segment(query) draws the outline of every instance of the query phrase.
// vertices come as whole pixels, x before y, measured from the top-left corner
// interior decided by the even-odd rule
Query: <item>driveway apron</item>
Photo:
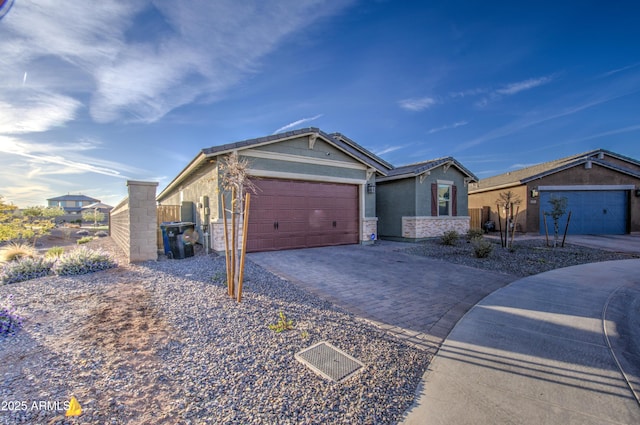
[[[404,425],[425,424],[558,424],[640,424],[640,282],[638,278],[640,260],[623,260],[568,267],[521,279],[491,294],[470,310],[454,328],[429,366],[421,394],[403,422]]]
[[[412,246],[408,244],[384,242],[371,246],[352,245],[248,254],[248,258],[273,273],[294,283],[327,300],[348,310],[414,345],[434,353],[459,319],[476,303],[492,292],[517,279],[516,276],[486,271],[398,252],[397,249]]]

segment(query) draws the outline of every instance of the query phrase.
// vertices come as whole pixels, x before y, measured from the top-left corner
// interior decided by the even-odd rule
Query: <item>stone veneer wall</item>
[[[377,228],[378,217],[367,217],[362,219],[361,243],[371,243],[378,239]],[[372,234],[376,236],[372,241],[371,236]]]
[[[433,217],[427,216],[423,217],[409,216],[404,216],[402,219],[402,234],[404,238],[417,239],[442,236],[444,232],[453,230],[459,233],[465,233],[469,230],[470,222],[470,217],[466,216],[452,217]]]
[[[220,253],[225,251],[224,232],[224,224],[222,218],[216,221],[212,221],[210,226],[211,232],[210,239],[211,237],[210,243],[213,251]],[[238,237],[240,241],[242,240],[243,230],[243,221],[239,220],[237,224],[239,228]],[[228,237],[229,243],[231,243],[231,220],[229,217],[227,221],[227,225]],[[237,246],[241,246],[240,244]]]
[[[127,181],[128,196],[110,212],[110,233],[114,241],[122,249],[130,262],[157,260],[157,220],[156,189],[159,183],[153,182]]]

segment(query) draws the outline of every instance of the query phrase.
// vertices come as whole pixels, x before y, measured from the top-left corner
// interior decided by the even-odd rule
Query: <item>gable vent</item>
[[[585,169],[591,169],[592,167],[592,162],[590,161],[586,161],[585,165]]]

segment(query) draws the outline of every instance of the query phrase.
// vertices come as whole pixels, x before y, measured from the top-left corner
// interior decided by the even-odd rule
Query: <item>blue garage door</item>
[[[625,234],[627,230],[628,192],[620,189],[620,191],[546,191],[540,192],[540,211],[551,211],[551,206],[548,201],[553,197],[566,197],[568,201],[567,214],[560,219],[560,232],[563,233],[566,225],[568,211],[572,212],[571,220],[569,225],[568,234]],[[547,225],[551,235],[553,232],[553,220],[547,215]],[[543,216],[541,212],[540,217],[540,233],[545,234]]]

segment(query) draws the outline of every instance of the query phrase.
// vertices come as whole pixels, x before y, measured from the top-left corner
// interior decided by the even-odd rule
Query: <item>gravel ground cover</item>
[[[338,424],[374,424],[396,423],[414,400],[416,387],[430,361],[430,355],[393,338],[375,327],[247,261],[244,300],[239,304],[229,298],[222,280],[226,273],[222,257],[200,255],[193,258],[142,263],[75,277],[52,276],[0,287],[0,299],[12,292],[15,305],[24,318],[24,328],[15,335],[0,339],[0,402],[6,402],[0,414],[0,424]],[[341,384],[325,381],[294,359],[294,353],[324,339],[365,363],[364,369]],[[64,404],[73,394],[84,409],[80,418],[64,418]],[[296,328],[279,334],[267,327],[276,322],[280,311],[293,320]],[[113,250],[112,241],[107,238],[90,243]],[[48,406],[33,409],[33,402],[50,402]]]
[[[546,246],[546,241],[541,239],[535,239],[515,241],[512,249],[502,248],[499,240],[488,239],[494,246],[492,253],[486,258],[475,258],[472,245],[464,239],[459,240],[454,246],[443,245],[439,237],[422,242],[417,245],[406,250],[407,253],[444,260],[453,263],[483,269],[501,272],[524,277],[559,268],[595,262],[636,258],[640,258],[640,255],[613,252],[573,245],[566,243],[564,247],[553,248]]]

